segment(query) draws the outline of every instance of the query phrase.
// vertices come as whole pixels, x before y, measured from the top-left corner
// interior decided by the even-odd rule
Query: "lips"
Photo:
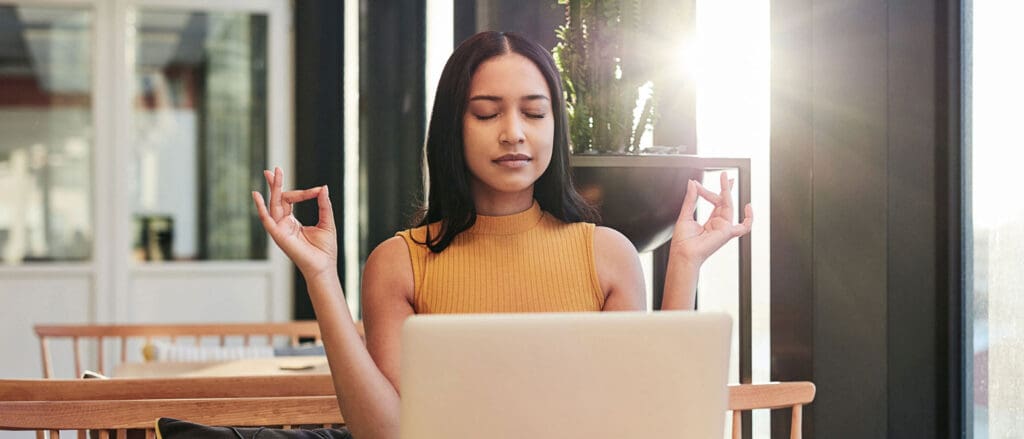
[[[529,156],[524,154],[506,154],[494,160],[495,162],[506,161],[518,161],[523,160],[528,161],[533,159]]]
[[[507,154],[493,160],[494,163],[500,166],[511,168],[517,168],[525,166],[533,159],[529,156],[524,154]]]

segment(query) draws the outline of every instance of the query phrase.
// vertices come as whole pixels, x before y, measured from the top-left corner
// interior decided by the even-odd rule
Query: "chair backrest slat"
[[[93,324],[71,325],[36,325],[35,330],[38,336],[59,337],[88,336],[92,337],[125,336],[184,336],[269,334],[296,335],[304,337],[313,337],[319,334],[319,329],[315,320],[304,321],[251,323],[199,324],[139,324],[113,325]]]
[[[76,377],[82,375],[82,357],[81,353],[80,340],[78,336],[73,336],[72,338],[75,372]]]
[[[316,321],[293,321],[285,322],[210,324],[156,324],[96,325],[92,324],[68,325],[36,325],[34,329],[40,340],[44,378],[54,378],[52,354],[50,349],[49,340],[55,338],[71,338],[73,346],[75,378],[80,377],[84,369],[83,350],[82,341],[88,341],[87,347],[96,342],[98,372],[104,373],[115,368],[105,365],[104,339],[115,339],[120,348],[119,357],[122,364],[128,362],[129,338],[144,339],[146,344],[151,343],[154,337],[169,339],[173,344],[181,337],[193,338],[196,346],[201,346],[203,337],[218,337],[220,346],[225,346],[228,337],[242,336],[244,346],[250,346],[254,335],[260,337],[266,334],[266,344],[272,345],[276,336],[286,337],[291,346],[295,346],[303,339],[311,339],[317,344],[321,343],[319,328]],[[357,329],[362,336],[364,330],[361,322],[357,322]]]
[[[43,377],[49,377],[53,376],[52,364],[51,363],[48,341],[46,337],[40,337],[40,347],[42,359],[43,369]]]
[[[100,374],[105,374],[106,372],[104,365],[104,357],[103,336],[99,336],[97,340],[97,354],[98,370]]]
[[[807,404],[814,400],[815,392],[815,386],[810,382],[785,382],[780,383],[734,385],[729,387],[729,410],[738,410],[769,409],[788,408],[798,404]]]

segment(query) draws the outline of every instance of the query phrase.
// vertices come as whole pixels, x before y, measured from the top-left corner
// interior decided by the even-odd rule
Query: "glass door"
[[[256,216],[252,214],[250,190],[266,185],[259,170],[268,168],[267,46],[268,20],[266,12],[192,10],[140,5],[128,13],[126,42],[132,71],[130,105],[127,184],[132,218],[132,257],[136,262],[181,261],[266,260],[267,238]]]
[[[0,264],[9,266],[53,262],[87,262],[92,259],[94,238],[93,174],[92,163],[96,145],[94,111],[95,91],[93,85],[95,11],[87,5],[0,5],[0,134],[0,196]]]
[[[971,2],[966,18],[967,78],[964,89],[969,130],[968,145],[971,162],[970,216],[973,229],[965,232],[973,241],[973,257],[967,259],[973,266],[972,304],[973,346],[967,353],[973,364],[972,377],[973,398],[964,404],[973,408],[972,431],[975,439],[1024,437],[1024,379],[1018,369],[1024,361],[1024,326],[1020,317],[1024,314],[1024,206],[1018,200],[1018,175],[1024,156],[1024,142],[1018,130],[1022,113],[1020,106],[1024,99],[1024,62],[1019,55],[1019,43],[1024,40],[1024,30],[1019,23],[1024,7],[1020,2],[979,1]]]
[[[115,205],[112,221],[118,231],[114,258],[116,290],[115,314],[133,320],[170,320],[169,311],[191,320],[242,321],[290,319],[292,266],[286,257],[272,245],[254,213],[250,192],[267,190],[261,170],[281,166],[290,185],[292,138],[290,5],[286,0],[241,1],[149,0],[126,0],[116,3],[115,22],[119,23],[114,64],[120,67],[113,80],[119,85],[114,96],[116,131]],[[201,312],[189,312],[197,300]]]

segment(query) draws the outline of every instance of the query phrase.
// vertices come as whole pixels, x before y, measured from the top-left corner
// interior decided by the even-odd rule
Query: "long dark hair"
[[[534,197],[543,210],[564,222],[597,222],[597,211],[583,199],[574,188],[569,167],[570,150],[566,106],[559,75],[553,58],[544,48],[514,32],[485,31],[472,36],[457,47],[446,63],[439,81],[426,140],[426,158],[429,172],[430,190],[427,204],[420,211],[413,225],[419,227],[440,221],[440,228],[436,233],[428,227],[425,243],[432,252],[438,253],[446,249],[458,234],[470,228],[476,221],[476,210],[470,190],[470,178],[464,155],[463,118],[467,107],[472,76],[482,63],[494,57],[514,52],[529,59],[541,72],[547,83],[552,100],[552,116],[554,120],[554,133],[552,157],[549,166],[534,184]]]

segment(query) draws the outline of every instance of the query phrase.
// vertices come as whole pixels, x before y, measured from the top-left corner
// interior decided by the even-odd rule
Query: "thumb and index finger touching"
[[[712,192],[695,180],[689,180],[687,184],[687,191],[680,212],[678,222],[694,219],[698,200],[702,197],[716,207],[711,216],[720,215],[731,217],[733,209],[732,200],[729,192],[732,188],[734,181],[728,178],[724,171],[721,175],[721,193]],[[744,208],[744,218],[741,222],[732,226],[731,230],[733,236],[740,236],[749,232],[752,226],[753,216],[752,206],[748,203]]]
[[[687,190],[680,211],[679,220],[682,221],[690,219],[694,219],[698,200],[698,198],[703,198],[717,207],[722,201],[722,197],[706,188],[695,180],[689,180],[687,184]]]
[[[331,230],[335,230],[332,204],[329,197],[329,190],[326,185],[300,190],[282,191],[283,179],[283,173],[278,167],[273,171],[265,170],[264,175],[270,188],[270,202],[266,203],[261,193],[257,191],[252,192],[258,215],[267,230],[272,231],[277,222],[284,217],[292,214],[292,204],[312,199],[317,199],[319,220],[317,227]]]

